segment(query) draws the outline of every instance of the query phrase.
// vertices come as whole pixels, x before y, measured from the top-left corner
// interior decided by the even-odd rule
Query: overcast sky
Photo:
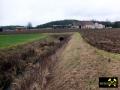
[[[109,20],[111,21],[120,20],[120,0],[0,0],[0,26],[3,25],[27,25],[28,22],[31,22],[34,26],[37,25],[45,23],[51,21],[69,19],[86,20],[93,20],[91,19],[98,20]]]

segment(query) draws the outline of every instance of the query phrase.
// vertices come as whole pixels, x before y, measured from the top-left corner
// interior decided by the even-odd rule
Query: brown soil
[[[82,30],[84,31],[81,30],[82,35],[85,40],[92,45],[100,49],[106,50],[106,51],[115,53],[119,53],[120,55],[120,30],[118,29],[113,29],[111,30]]]

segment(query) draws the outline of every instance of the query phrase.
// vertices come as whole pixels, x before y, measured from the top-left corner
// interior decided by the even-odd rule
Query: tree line
[[[53,21],[45,24],[39,25],[38,25],[35,27],[32,26],[32,23],[29,22],[27,26],[22,26],[16,25],[12,26],[14,25],[6,26],[1,26],[0,28],[0,32],[4,30],[2,29],[6,30],[8,29],[11,30],[15,30],[17,26],[18,27],[27,27],[25,28],[30,29],[37,28],[35,29],[42,28],[53,28],[53,25],[63,25],[64,26],[71,25],[75,22],[80,22],[77,20],[62,20],[58,21]],[[95,23],[95,22],[105,25],[105,27],[119,28],[120,28],[120,21],[113,22],[107,21],[91,21]]]

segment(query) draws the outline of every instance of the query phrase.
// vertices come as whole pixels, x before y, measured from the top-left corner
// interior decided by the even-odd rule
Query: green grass
[[[111,58],[116,60],[120,60],[120,54],[108,52],[103,50],[97,49],[96,50],[97,54],[98,54],[105,58]]]
[[[13,35],[0,35],[0,48],[9,48],[9,47],[18,45],[23,44],[34,41],[35,40],[43,39],[47,38],[47,35],[43,34],[15,34]]]

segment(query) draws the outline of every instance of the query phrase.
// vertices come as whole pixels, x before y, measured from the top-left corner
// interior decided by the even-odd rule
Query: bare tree
[[[27,29],[32,29],[32,23],[30,21],[27,26]]]

